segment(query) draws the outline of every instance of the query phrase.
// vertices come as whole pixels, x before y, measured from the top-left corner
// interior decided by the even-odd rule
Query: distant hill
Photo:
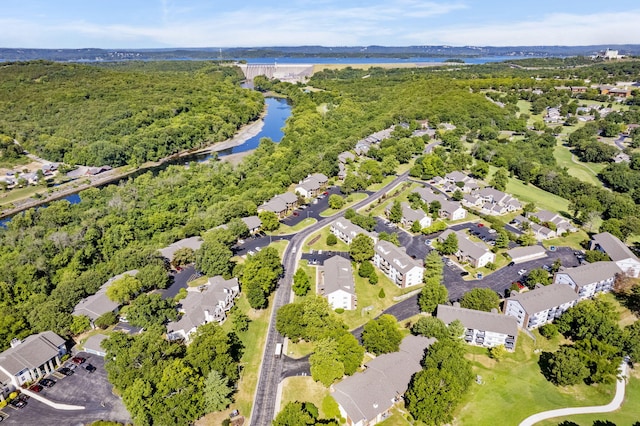
[[[93,48],[79,49],[18,49],[0,48],[0,61],[16,61],[39,60],[82,62],[138,60],[204,60],[273,57],[292,57],[296,58],[313,57],[393,57],[401,58],[416,57],[433,57],[454,58],[496,56],[564,57],[569,56],[589,56],[603,51],[608,48],[617,50],[624,55],[640,55],[640,44],[627,45],[552,46],[510,46],[506,47],[478,46],[348,46],[333,47],[319,46],[236,48],[180,48],[158,49],[97,49]]]

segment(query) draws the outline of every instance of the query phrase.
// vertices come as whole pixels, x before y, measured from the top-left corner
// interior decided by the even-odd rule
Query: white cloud
[[[580,45],[637,43],[640,39],[640,28],[637,24],[640,20],[640,10],[623,12],[603,13],[585,15],[573,14],[550,14],[538,20],[531,21],[509,22],[493,25],[459,26],[409,34],[404,37],[407,43],[465,45],[515,46],[522,45]]]

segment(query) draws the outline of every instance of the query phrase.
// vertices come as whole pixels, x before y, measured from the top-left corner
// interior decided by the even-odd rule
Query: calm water
[[[291,114],[291,107],[285,99],[269,97],[265,99],[267,109],[264,119],[264,125],[261,131],[255,136],[249,139],[243,144],[218,153],[219,157],[235,153],[248,151],[258,147],[260,139],[264,137],[268,137],[275,142],[280,142],[283,136],[282,128],[284,127],[286,120]],[[178,160],[172,164],[187,162],[195,160],[200,161],[205,161],[211,158],[211,153],[193,158],[186,157]],[[81,196],[77,193],[62,198],[75,205],[81,201]],[[6,224],[11,220],[12,216],[0,220],[0,227],[6,227]],[[44,204],[37,208],[44,208],[48,205]],[[117,180],[108,184],[119,183]]]
[[[389,63],[436,63],[443,62],[450,57],[418,57],[404,58],[380,57],[345,58],[317,57],[302,58],[292,57],[273,57],[269,58],[234,58],[237,60],[244,60],[250,64],[271,64],[275,63],[290,64],[366,64]],[[481,64],[529,58],[524,56],[494,56],[490,57],[459,58],[468,64]]]

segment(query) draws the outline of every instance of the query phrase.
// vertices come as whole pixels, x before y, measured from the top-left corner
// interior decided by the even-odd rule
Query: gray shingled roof
[[[172,261],[175,254],[179,249],[185,248],[189,248],[194,251],[198,250],[201,246],[203,242],[202,238],[199,236],[192,236],[194,237],[187,238],[177,241],[173,243],[169,246],[159,250],[162,256]]]
[[[420,362],[424,356],[424,351],[436,340],[418,336],[409,335],[402,340],[400,351],[379,356],[365,365],[368,367],[365,371],[357,373],[334,386],[335,392],[331,395],[343,408],[351,419],[356,422],[362,419],[370,420],[391,407],[393,398],[403,395],[407,389],[409,381],[414,374],[422,369]]]
[[[613,277],[617,274],[623,272],[614,261],[602,261],[571,268],[561,268],[558,274],[565,274],[569,276],[578,287],[602,281]]]
[[[512,296],[507,300],[516,300],[522,305],[526,312],[530,314],[546,310],[578,299],[578,295],[570,286],[561,284],[553,284]]]
[[[259,209],[269,211],[275,213],[279,213],[287,209],[287,204],[282,198],[278,197],[274,197],[274,198],[260,206]]]
[[[245,224],[249,230],[260,228],[262,225],[262,223],[258,216],[251,216],[247,217],[240,218]]]
[[[402,216],[406,221],[411,222],[420,221],[426,217],[426,213],[422,210],[418,210],[412,209],[408,203],[402,201],[401,205],[402,209]]]
[[[447,198],[443,194],[439,193],[435,193],[429,189],[424,187],[421,187],[414,190],[413,192],[417,193],[421,198],[424,202],[431,203],[434,201],[438,201],[442,204],[443,202],[447,202]]]
[[[517,247],[513,249],[508,250],[507,253],[512,259],[516,259],[521,257],[525,257],[533,255],[546,255],[546,251],[544,247],[539,245],[534,245],[530,246]]]
[[[460,203],[455,201],[443,200],[440,201],[441,205],[441,211],[443,211],[449,214],[451,214],[462,207]]]
[[[421,267],[422,265],[417,261],[409,256],[404,250],[385,240],[379,240],[374,246],[374,251],[377,253],[397,270],[404,274],[415,267]]]
[[[59,354],[59,347],[65,343],[65,340],[51,331],[46,331],[41,333],[29,336],[16,346],[8,349],[0,354],[0,365],[9,372],[14,375],[26,369],[33,369],[40,366],[54,357]]]
[[[91,350],[95,352],[106,352],[106,350],[101,347],[101,342],[110,336],[103,334],[94,334],[87,339],[83,346],[85,350]]]
[[[93,321],[105,313],[114,311],[119,305],[119,303],[113,301],[107,297],[106,292],[112,283],[122,278],[127,275],[136,277],[138,270],[130,270],[111,278],[101,286],[99,290],[93,295],[87,297],[80,301],[74,308],[73,315],[85,315]]]
[[[439,237],[443,241],[449,234],[454,233],[456,234],[458,242],[458,248],[460,252],[464,255],[472,258],[477,259],[489,251],[483,244],[476,243],[468,239],[468,237],[464,231],[454,231],[450,229],[446,229]]]
[[[631,258],[637,260],[637,258],[629,248],[621,241],[618,238],[607,232],[597,234],[592,237],[593,241],[610,257],[612,261],[617,261]]]
[[[513,317],[496,313],[480,311],[459,307],[444,305],[438,305],[437,312],[437,318],[441,319],[447,325],[456,320],[459,320],[465,328],[469,328],[486,331],[501,333],[513,336],[517,336],[518,331],[517,326],[517,320]]]
[[[273,198],[278,198],[282,200],[286,203],[288,204],[292,204],[297,203],[298,199],[297,195],[291,192],[286,192],[275,197]]]
[[[336,291],[341,290],[351,294],[355,294],[355,286],[351,262],[343,257],[336,255],[326,260],[323,266],[325,295],[328,295]]]
[[[346,219],[342,218],[338,218],[333,224],[333,226],[338,229],[345,234],[349,235],[351,238],[355,238],[359,234],[363,234],[368,236],[374,239],[374,241],[378,238],[373,234],[354,224],[350,221]]]

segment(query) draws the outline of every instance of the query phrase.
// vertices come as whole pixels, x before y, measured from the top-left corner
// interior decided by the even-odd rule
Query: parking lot
[[[73,375],[67,377],[57,373],[48,377],[56,381],[55,385],[50,388],[46,387],[38,394],[54,402],[84,406],[84,410],[69,411],[57,410],[31,397],[28,401],[27,406],[21,409],[14,409],[6,407],[2,410],[10,416],[1,423],[5,425],[39,425],[43,424],[56,425],[83,425],[99,420],[107,420],[126,424],[131,422],[130,416],[119,397],[115,396],[112,392],[112,385],[108,382],[104,368],[104,361],[101,357],[85,353],[79,353],[78,355],[86,358],[86,364],[91,364],[96,367],[95,372],[90,373],[81,366],[77,366]],[[66,361],[65,366],[70,366],[72,362]]]

